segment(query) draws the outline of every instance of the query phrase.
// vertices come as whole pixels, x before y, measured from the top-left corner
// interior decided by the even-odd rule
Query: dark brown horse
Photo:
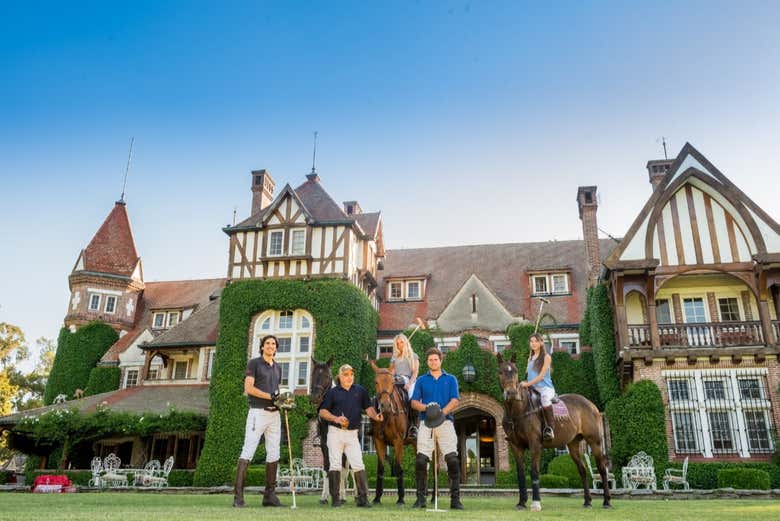
[[[404,445],[411,444],[416,448],[416,442],[412,440],[407,440],[406,435],[408,427],[408,417],[403,395],[395,384],[394,369],[393,363],[388,369],[379,368],[372,359],[369,363],[375,372],[375,390],[378,403],[378,410],[384,417],[382,422],[376,422],[372,420],[372,436],[377,456],[377,475],[376,494],[373,504],[379,504],[383,493],[384,477],[384,466],[387,446],[392,445],[394,454],[393,471],[397,478],[397,491],[398,495],[397,504],[404,504],[404,497],[405,493],[402,464]]]
[[[554,429],[555,437],[547,442],[542,437],[542,421],[538,410],[533,409],[529,390],[518,385],[518,370],[515,364],[514,355],[511,361],[505,360],[498,354],[500,384],[503,391],[505,415],[502,424],[505,431],[516,462],[518,475],[519,499],[516,509],[521,510],[526,508],[527,496],[523,458],[525,450],[531,451],[532,510],[541,510],[539,487],[539,470],[542,448],[551,448],[566,445],[580,475],[584,490],[584,507],[591,507],[591,496],[586,477],[586,470],[581,458],[580,442],[584,439],[590,447],[602,479],[604,494],[603,507],[611,508],[607,474],[606,457],[602,448],[602,438],[603,432],[601,414],[593,403],[582,396],[575,394],[566,394],[559,397],[568,408],[569,415],[567,419],[556,422]]]
[[[311,403],[315,408],[319,408],[327,391],[332,387],[333,379],[331,366],[335,357],[331,356],[326,362],[318,362],[312,358],[313,363],[310,382],[311,386],[309,398]],[[317,414],[317,429],[320,440],[320,447],[323,459],[323,468],[326,473],[330,470],[329,451],[327,445],[327,440],[328,424]],[[326,480],[320,504],[327,504],[328,492],[327,480]]]

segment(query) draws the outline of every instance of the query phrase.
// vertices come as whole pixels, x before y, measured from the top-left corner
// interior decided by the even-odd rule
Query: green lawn
[[[247,496],[249,507],[239,510],[230,507],[232,497],[228,495],[194,495],[138,493],[116,493],[42,494],[2,493],[0,497],[0,520],[18,521],[93,520],[158,520],[173,521],[258,519],[324,521],[375,520],[395,520],[444,518],[481,521],[502,519],[523,520],[543,519],[578,520],[668,520],[679,521],[728,520],[732,519],[742,521],[780,519],[780,502],[767,500],[615,500],[613,510],[603,510],[598,501],[591,510],[582,509],[580,498],[543,498],[543,509],[542,513],[518,512],[513,510],[516,499],[507,497],[489,498],[464,497],[465,511],[441,513],[429,513],[395,506],[393,498],[387,498],[387,503],[369,510],[356,508],[352,503],[338,509],[319,505],[317,496],[298,497],[298,510],[290,510],[291,498],[288,494],[280,496],[288,508],[276,509],[259,507],[260,496]],[[448,501],[441,501],[442,508],[448,507]]]

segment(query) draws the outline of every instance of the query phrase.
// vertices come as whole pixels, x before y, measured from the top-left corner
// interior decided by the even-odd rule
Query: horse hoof
[[[374,506],[375,505],[377,505],[381,504],[381,502],[380,498],[375,498],[373,501]]]
[[[604,509],[611,509],[612,507],[612,505],[608,503],[604,503],[603,506]]]
[[[531,511],[536,512],[541,511],[541,503],[538,501],[533,501],[530,509]]]
[[[320,505],[326,505],[328,504],[328,500],[326,499],[320,499],[319,502]]]
[[[588,509],[592,508],[592,505],[589,503],[584,503],[583,506],[583,508],[588,508]]]
[[[522,511],[527,509],[525,508],[527,508],[525,504],[518,504],[515,506],[515,510]]]

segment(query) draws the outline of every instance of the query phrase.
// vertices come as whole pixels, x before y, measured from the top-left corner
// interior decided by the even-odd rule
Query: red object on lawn
[[[71,492],[75,492],[75,488],[69,478],[64,475],[40,475],[35,478],[32,489],[32,492],[37,493],[50,493]]]

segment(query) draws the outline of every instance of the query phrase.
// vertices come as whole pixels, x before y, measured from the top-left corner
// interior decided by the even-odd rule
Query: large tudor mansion
[[[576,198],[584,240],[385,250],[381,212],[364,212],[356,200],[335,203],[314,171],[295,189],[289,184],[277,193],[272,176],[265,170],[251,172],[252,215],[225,230],[230,257],[223,277],[204,280],[145,282],[125,203],[118,202],[77,259],[69,279],[71,294],[64,323],[73,330],[97,318],[113,326],[121,335],[99,363],[121,367],[121,389],[111,394],[77,400],[83,411],[93,410],[101,400],[117,410],[162,411],[174,404],[180,410],[208,412],[208,392],[217,340],[221,289],[235,280],[340,278],[361,289],[378,311],[377,356],[390,356],[392,337],[421,317],[436,331],[435,342],[444,352],[455,349],[463,332],[475,334],[482,349],[500,353],[509,343],[504,331],[511,323],[537,320],[538,296],[550,300],[541,323],[553,349],[577,354],[588,346],[580,345],[578,327],[584,310],[586,288],[600,280],[608,281],[615,319],[618,354],[616,365],[624,383],[650,378],[660,387],[665,401],[669,458],[766,460],[774,450],[773,430],[780,420],[778,349],[780,330],[780,226],[689,144],[673,160],[652,160],[646,165],[653,191],[622,240],[598,239],[596,186],[580,186]],[[465,481],[489,483],[495,469],[508,470],[510,460],[501,426],[502,406],[489,396],[465,393],[455,413],[461,451],[476,457],[464,458]],[[253,318],[247,356],[259,356],[259,336],[272,333],[280,339],[277,359],[283,370],[283,386],[308,393],[312,354],[318,325],[306,309],[269,309]],[[125,460],[137,461],[175,455],[177,468],[193,468],[203,444],[203,432],[159,437],[150,443],[131,438],[104,439],[95,446],[98,454],[119,451]],[[315,465],[321,456],[307,439],[303,456]],[[364,436],[364,450],[371,451],[370,437]],[[0,422],[13,423],[13,415]]]

